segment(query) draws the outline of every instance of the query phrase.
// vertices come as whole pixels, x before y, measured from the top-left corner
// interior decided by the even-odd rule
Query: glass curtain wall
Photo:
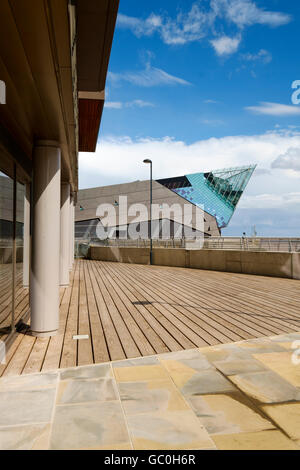
[[[28,289],[23,288],[23,258],[24,236],[24,208],[25,186],[17,181],[16,166],[14,172],[14,179],[0,171],[0,341],[5,341],[13,330],[17,323],[26,318],[28,311]]]
[[[13,260],[14,232],[14,180],[0,171],[0,340],[5,339],[8,335],[10,333],[13,321],[13,289],[14,291],[13,280],[14,275]]]

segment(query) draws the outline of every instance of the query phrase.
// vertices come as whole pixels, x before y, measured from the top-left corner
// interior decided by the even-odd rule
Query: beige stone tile
[[[214,362],[215,367],[225,375],[228,376],[235,375],[252,372],[257,372],[262,371],[267,369],[264,366],[264,365],[252,358],[248,360],[230,360],[220,361]]]
[[[280,335],[269,337],[269,340],[276,343],[288,342],[292,342],[298,340],[300,340],[300,333],[299,333],[295,332],[297,333],[292,333]]]
[[[163,365],[168,368],[169,362],[172,369],[173,364],[177,364],[180,368],[180,364],[194,370],[195,372],[213,368],[213,365],[206,359],[205,355],[201,354],[199,350],[195,349],[194,350],[180,351],[163,354],[159,356],[158,355],[159,359]]]
[[[285,349],[281,347],[279,343],[272,342],[267,339],[268,338],[263,338],[265,339],[254,340],[250,342],[243,342],[239,344],[239,348],[251,354],[260,353],[266,353],[281,352]]]
[[[165,368],[161,365],[146,365],[148,366],[135,367],[137,366],[127,367],[114,367],[114,372],[117,382],[136,382],[156,380],[166,379],[169,378],[168,374]]]
[[[233,434],[241,432],[256,432],[274,428],[271,422],[261,416],[257,410],[253,409],[253,405],[241,393],[237,393],[230,395],[214,395],[194,396],[187,399],[202,423],[210,434]]]
[[[224,376],[214,369],[212,370],[206,370],[195,374],[180,387],[181,383],[181,379],[180,376],[171,374],[173,379],[175,383],[180,389],[181,393],[185,396],[199,395],[208,394],[225,393],[235,391],[236,389],[229,380],[227,380]]]
[[[292,359],[292,352],[281,352],[283,353],[259,354],[254,355],[255,358],[270,369],[277,373],[283,378],[296,387],[300,387],[300,364],[298,365],[293,364]]]
[[[4,428],[0,428],[0,450],[47,450],[49,446],[50,428],[50,424],[37,424],[35,425],[28,425]]]
[[[149,356],[151,357],[142,357],[134,359],[129,359],[120,361],[116,361],[112,363],[112,367],[115,368],[128,367],[135,366],[139,367],[151,365],[159,365],[159,362],[158,357],[154,356]]]
[[[115,450],[119,451],[124,450],[131,450],[133,449],[131,444],[129,443],[120,443],[122,444],[118,444],[114,445],[110,444],[102,446],[90,447],[82,448],[79,450]]]
[[[119,383],[119,390],[122,403],[125,413],[129,415],[136,414],[160,411],[177,411],[190,409],[176,388],[171,380],[162,380],[162,381]]]
[[[299,447],[291,440],[279,431],[273,430],[269,431],[266,431],[250,433],[245,433],[221,435],[215,435],[211,437],[219,450],[299,450]]]
[[[112,378],[112,373],[110,364],[102,364],[98,365],[85,366],[72,368],[71,368],[60,371],[60,380],[66,380],[87,379],[108,378]]]
[[[296,403],[286,404],[267,406],[262,406],[262,410],[269,416],[271,417],[273,421],[293,439],[300,441],[300,402]]]
[[[151,413],[128,416],[128,424],[132,439],[133,445],[135,450],[166,450],[170,449],[175,450],[183,449],[187,450],[192,449],[211,449],[215,448],[214,444],[205,429],[200,423],[198,419],[192,411],[173,411],[175,412]]]
[[[59,385],[56,404],[65,404],[90,402],[97,401],[106,401],[117,400],[118,398],[115,388],[113,379],[105,379],[81,380],[77,378],[76,380],[61,381]]]
[[[40,374],[24,375],[20,376],[10,377],[4,377],[0,379],[0,392],[5,391],[28,391],[33,390],[55,388],[58,381],[58,373],[42,373]]]
[[[168,372],[178,387],[181,388],[198,372],[193,368],[192,368],[178,361],[174,360],[170,360],[166,361],[162,360],[161,362]]]
[[[293,346],[294,342],[282,342],[284,343],[279,343],[281,347],[290,351],[293,351]]]
[[[102,447],[108,448],[112,446],[116,447],[130,444],[130,440],[128,434],[124,417],[120,402],[111,402],[87,403],[76,405],[60,405],[56,407],[51,436],[51,449],[59,450],[97,448]]]
[[[262,403],[276,403],[300,400],[300,390],[293,386],[278,375],[271,371],[267,371],[263,372],[258,372],[238,375],[230,377],[231,381],[241,390],[247,395]]]
[[[20,391],[16,391],[0,392],[0,426],[20,425],[25,424],[46,423],[50,422],[55,398],[56,388],[52,388],[48,389]]]
[[[202,348],[199,349],[200,353],[204,355],[209,362],[213,363],[216,361],[221,361],[226,360],[229,356],[230,358],[230,350],[228,350],[224,349],[221,344],[221,346],[212,347]]]

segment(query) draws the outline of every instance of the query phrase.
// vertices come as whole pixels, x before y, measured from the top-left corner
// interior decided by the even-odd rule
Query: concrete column
[[[69,262],[69,266],[70,272],[73,268],[74,258],[74,223],[73,206],[74,208],[73,201],[73,196],[74,198],[73,194],[70,200],[69,212],[70,222],[70,246],[69,257],[70,255]]]
[[[30,266],[30,185],[28,182],[25,186],[24,205],[24,216],[23,249],[23,284],[24,288],[29,288]]]
[[[70,233],[70,183],[62,183],[61,186],[60,226],[60,286],[69,286],[69,271],[70,249],[71,238]]]
[[[59,288],[60,266],[60,202],[61,168],[61,151],[57,142],[47,141],[41,141],[36,144],[33,156],[33,177],[32,232],[31,258],[30,283],[31,330],[34,336],[43,337],[55,336],[59,326]]]
[[[73,200],[72,209],[72,258],[74,264],[75,250],[75,200]]]

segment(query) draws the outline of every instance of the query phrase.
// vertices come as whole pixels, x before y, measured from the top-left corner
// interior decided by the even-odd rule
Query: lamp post
[[[153,200],[152,191],[152,160],[148,159],[145,159],[143,162],[146,164],[150,164],[150,265],[154,264],[153,263],[153,249],[152,230],[152,198]]]

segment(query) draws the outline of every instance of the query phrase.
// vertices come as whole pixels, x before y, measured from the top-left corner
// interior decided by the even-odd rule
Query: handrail
[[[255,237],[251,238],[243,237],[212,237],[203,239],[203,249],[214,250],[250,251],[273,252],[300,252],[300,238],[292,238],[278,237],[274,238],[268,237]],[[85,246],[84,252],[89,246],[116,247],[146,248],[150,246],[150,239],[125,240],[115,239],[108,239],[104,241],[101,241],[97,239],[76,239],[76,251],[79,252],[79,246]],[[191,239],[178,239],[170,238],[172,239],[160,240],[153,240],[153,248],[189,248]]]

